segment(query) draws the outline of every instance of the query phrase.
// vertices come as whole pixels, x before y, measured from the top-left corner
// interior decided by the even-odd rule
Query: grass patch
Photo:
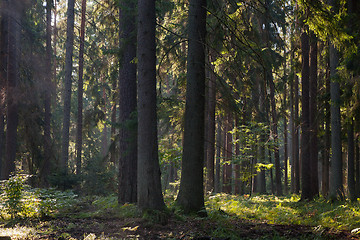
[[[288,197],[278,197],[270,195],[263,195],[251,197],[247,196],[238,196],[223,194],[219,194],[207,197],[206,206],[210,218],[217,218],[225,215],[231,217],[235,217],[252,221],[254,220],[271,224],[284,224],[307,225],[322,228],[333,228],[339,230],[352,230],[360,227],[360,207],[359,203],[342,202],[332,203],[320,198],[311,202],[301,202],[299,196],[295,195]]]

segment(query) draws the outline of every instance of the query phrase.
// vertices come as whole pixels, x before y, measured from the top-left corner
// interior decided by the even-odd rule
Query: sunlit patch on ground
[[[11,240],[18,239],[31,239],[35,238],[36,234],[36,230],[34,228],[26,227],[15,227],[13,228],[0,228],[0,238],[3,237],[11,237]]]

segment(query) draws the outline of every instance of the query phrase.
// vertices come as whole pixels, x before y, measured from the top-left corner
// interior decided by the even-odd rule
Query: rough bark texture
[[[11,174],[15,172],[15,163],[17,147],[17,137],[18,115],[18,103],[16,94],[19,77],[19,71],[20,27],[20,23],[21,1],[18,0],[14,1],[8,1],[9,6],[8,31],[8,54],[7,77],[7,121],[6,128],[6,148],[4,170],[4,175],[7,179]]]
[[[137,201],[137,143],[136,98],[137,94],[136,79],[136,65],[134,62],[136,55],[136,35],[135,20],[136,5],[133,0],[122,0],[120,3],[120,47],[122,53],[119,72],[119,119],[121,126],[119,130],[119,147],[120,151],[119,166],[119,190],[118,199],[119,203],[133,203]]]
[[[304,31],[301,35],[302,64],[302,115],[301,128],[302,130],[301,141],[301,196],[302,200],[308,200],[312,199],[312,194],[311,190],[312,186],[311,180],[310,151],[310,144],[309,146],[310,138],[310,132],[309,99],[309,76],[310,72],[309,65],[309,39],[308,34]]]
[[[310,150],[310,159],[311,181],[311,193],[312,197],[316,197],[319,193],[318,170],[318,139],[317,137],[318,129],[317,112],[318,114],[317,99],[317,91],[318,87],[317,74],[317,54],[318,50],[317,43],[317,39],[313,32],[310,36],[310,76],[309,80],[310,80],[309,86],[310,90],[309,92],[310,96],[309,106],[310,134],[310,147],[309,152]]]
[[[177,204],[183,209],[185,213],[195,212],[200,214],[203,213],[204,207],[203,173],[204,149],[204,105],[205,83],[205,50],[206,20],[206,0],[190,0],[189,5],[188,30],[188,39],[187,74],[187,84],[185,114],[184,139],[182,163],[182,170],[179,194],[178,193]]]
[[[73,53],[74,31],[74,4],[75,4],[74,0],[68,0],[67,19],[67,28],[66,33],[67,35],[65,47],[66,47],[65,65],[64,88],[63,98],[64,100],[63,112],[62,135],[62,141],[61,156],[59,166],[61,172],[66,173],[68,168],[69,148],[69,135],[70,121],[71,99],[71,92],[73,60]]]
[[[155,0],[138,0],[138,24],[137,41],[138,71],[138,149],[138,167],[137,203],[139,208],[143,210],[150,209],[157,209],[162,210],[165,206],[161,190],[160,171],[158,153],[157,124],[157,109],[156,105],[157,101],[156,88],[156,56],[155,33]]]
[[[331,105],[331,152],[330,179],[330,199],[344,198],[343,193],[343,189],[342,156],[341,130],[340,101],[340,87],[339,80],[337,76],[338,56],[337,50],[332,44],[330,47],[330,63],[331,81],[330,85]]]
[[[227,115],[227,119],[226,123],[227,125],[225,135],[226,133],[226,139],[224,147],[225,147],[225,161],[227,162],[224,166],[223,177],[224,175],[223,188],[223,192],[231,194],[232,190],[232,150],[233,152],[232,143],[232,134],[231,132],[233,128],[232,113],[228,113]]]
[[[82,162],[82,140],[83,118],[83,82],[84,52],[85,31],[86,9],[86,0],[82,0],[81,20],[80,33],[80,40],[79,59],[79,63],[78,96],[78,107],[77,120],[76,143],[76,172],[78,175],[81,174]]]

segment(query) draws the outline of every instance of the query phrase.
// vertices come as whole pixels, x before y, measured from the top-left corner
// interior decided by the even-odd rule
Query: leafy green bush
[[[4,204],[5,212],[11,216],[11,218],[15,218],[19,216],[24,210],[23,194],[26,186],[26,182],[29,177],[29,175],[21,174],[16,174],[18,175],[11,176],[9,179],[2,182],[3,194],[2,196]]]
[[[22,217],[45,217],[52,216],[73,206],[76,202],[76,195],[71,191],[64,191],[64,192],[53,189],[35,189],[26,184],[27,179],[31,176],[23,174],[18,174],[13,176],[9,179],[2,182],[2,188],[3,192],[0,197],[0,202],[4,202],[1,206],[1,216],[5,219],[10,217],[12,219]]]

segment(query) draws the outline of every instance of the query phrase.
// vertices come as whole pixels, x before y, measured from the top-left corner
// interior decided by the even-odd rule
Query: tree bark
[[[44,111],[45,109],[44,118],[44,160],[43,165],[40,170],[40,180],[42,186],[49,186],[48,179],[47,179],[50,174],[51,160],[52,151],[51,128],[51,103],[52,81],[52,45],[51,36],[52,38],[51,21],[51,14],[53,2],[52,0],[47,0],[46,3],[46,70],[47,70],[46,74],[46,78],[47,88],[45,89],[44,104]]]
[[[215,148],[215,119],[216,97],[216,79],[212,69],[211,68],[208,84],[208,114],[207,119],[208,117],[207,142],[207,191],[213,191],[214,189],[214,176]]]
[[[331,43],[330,50],[330,69],[331,81],[330,85],[331,105],[331,146],[332,152],[331,156],[330,177],[330,199],[334,200],[338,198],[344,199],[343,192],[342,154],[341,131],[340,101],[340,87],[339,80],[337,76],[338,56],[337,50],[335,48]]]
[[[318,171],[318,137],[317,139],[318,127],[317,114],[318,110],[317,103],[317,91],[318,87],[317,74],[317,54],[318,50],[317,43],[317,39],[314,33],[311,33],[310,38],[310,76],[309,80],[310,80],[309,86],[310,88],[309,95],[310,99],[309,103],[310,137],[310,142],[309,140],[310,147],[309,152],[310,150],[310,160],[311,182],[311,194],[312,198],[318,196],[319,192]]]
[[[330,121],[331,121],[330,106],[329,101],[330,103],[330,97],[329,97],[325,99],[324,104],[325,105],[324,109],[325,113],[324,112],[325,118],[325,147],[323,159],[322,164],[322,196],[327,197],[329,193],[329,164],[330,156],[331,142]],[[330,79],[329,74],[326,74],[325,85],[326,92],[325,96],[330,96]]]
[[[75,148],[76,150],[76,172],[79,176],[81,174],[82,162],[82,140],[83,118],[83,77],[84,57],[84,53],[85,31],[86,9],[86,0],[82,0],[81,11],[81,15],[80,38],[79,61],[79,66],[78,93],[78,106],[77,121],[76,144]]]
[[[294,165],[295,171],[294,169],[295,174],[294,193],[297,193],[296,194],[300,192],[300,171],[299,150],[299,123],[298,125],[299,119],[299,80],[296,74],[295,76],[294,89],[294,95],[295,93],[294,100],[295,105],[294,110],[294,120],[295,130],[293,142]]]
[[[187,84],[185,114],[184,139],[182,165],[182,170],[179,194],[178,193],[177,204],[187,213],[194,212],[201,215],[205,213],[204,208],[203,170],[204,152],[204,105],[205,83],[205,46],[206,24],[206,0],[190,0],[189,5],[188,28],[188,39],[187,74]]]
[[[4,170],[4,175],[7,179],[11,174],[15,172],[15,163],[17,147],[17,138],[18,116],[18,102],[17,89],[19,78],[19,67],[20,31],[20,24],[21,8],[22,4],[20,0],[8,1],[9,6],[8,31],[8,49],[7,82],[7,104],[6,139],[6,148]]]
[[[136,109],[137,94],[136,79],[136,65],[134,61],[136,57],[136,35],[135,18],[136,6],[134,0],[122,0],[120,3],[120,47],[122,51],[119,73],[119,121],[121,125],[119,132],[120,139],[119,144],[120,153],[119,164],[119,190],[118,199],[119,203],[135,203],[137,200],[137,132]]]
[[[141,210],[152,209],[162,210],[165,206],[161,190],[160,171],[158,153],[157,124],[157,106],[156,83],[156,54],[155,31],[156,22],[155,9],[155,0],[138,0],[138,20],[137,43],[137,52],[138,62],[137,66],[138,72],[138,102],[137,106],[138,112],[138,145],[137,149],[138,153],[137,170],[138,168],[137,183],[137,205]]]
[[[3,164],[5,149],[5,114],[6,116],[5,107],[6,90],[7,78],[8,44],[8,18],[7,11],[2,10],[1,13],[1,19],[0,52],[0,85],[1,93],[0,91],[1,96],[0,101],[0,181],[7,177],[3,175],[4,173],[4,164]],[[7,1],[2,1],[1,6],[2,9],[7,9]]]
[[[63,98],[64,100],[63,113],[62,136],[62,141],[61,156],[59,166],[61,172],[65,174],[67,173],[69,154],[69,135],[70,121],[71,99],[72,72],[73,64],[73,53],[74,31],[74,7],[75,3],[74,0],[68,0],[67,19],[67,28],[66,33],[67,35],[65,47],[66,47],[65,65],[64,88]]]
[[[357,197],[355,186],[355,166],[354,159],[355,161],[354,152],[354,147],[355,149],[354,142],[354,134],[353,123],[351,120],[351,123],[349,123],[347,135],[348,139],[348,157],[347,155],[348,164],[347,168],[348,172],[348,185],[349,197],[351,201],[356,201]]]
[[[222,140],[221,122],[218,116],[217,123],[216,144],[216,157],[215,166],[216,170],[215,173],[214,185],[215,193],[220,193],[221,191],[221,185],[220,181],[221,173],[221,167],[220,163],[221,153]]]
[[[310,72],[309,65],[309,39],[308,34],[304,31],[301,35],[302,64],[302,118],[301,125],[302,129],[301,142],[301,197],[302,200],[310,200],[313,198],[311,190],[312,189],[311,182],[311,173],[310,148],[309,144],[310,140],[310,131],[309,98],[309,76]]]

